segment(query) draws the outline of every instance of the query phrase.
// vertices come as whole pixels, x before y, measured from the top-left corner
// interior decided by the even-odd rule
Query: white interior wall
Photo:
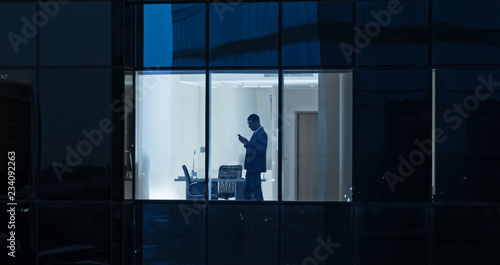
[[[180,82],[181,75],[139,75],[137,81],[138,85],[137,110],[136,162],[138,162],[136,175],[137,179],[136,195],[137,199],[185,199],[185,182],[175,182],[174,179],[183,175],[182,164],[192,170],[194,149],[199,151],[200,146],[204,145],[204,141],[200,141],[200,134],[204,136],[204,115],[200,118],[200,109],[204,110],[204,97],[200,97],[200,93],[204,95],[204,88],[197,85]],[[199,167],[199,155],[195,155],[195,167]],[[198,75],[200,80],[204,80],[204,75]]]

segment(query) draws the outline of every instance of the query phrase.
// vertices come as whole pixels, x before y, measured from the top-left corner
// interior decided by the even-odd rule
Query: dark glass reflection
[[[437,69],[436,74],[436,126],[441,133],[440,141],[436,141],[436,197],[437,201],[458,202],[500,202],[500,194],[496,191],[500,190],[500,181],[498,177],[500,156],[500,139],[498,135],[500,128],[500,94],[494,92],[500,87],[500,71],[496,69]]]
[[[209,38],[210,46],[210,66],[278,66],[278,2],[249,3],[237,2],[233,3],[221,2],[217,2],[210,5],[210,34]]]
[[[299,66],[342,65],[352,65],[351,54],[344,54],[342,46],[353,46],[353,1],[324,1],[318,2],[313,1],[309,2],[283,2],[283,65],[288,66]]]
[[[362,206],[356,208],[356,222],[357,240],[355,256],[356,260],[355,264],[377,264],[398,265],[402,264],[415,265],[419,265],[428,264],[429,257],[428,252],[429,245],[428,236],[428,219],[427,208],[418,206]]]
[[[432,6],[433,30],[432,34],[433,38],[433,64],[497,64],[500,59],[500,16],[498,16],[498,10],[500,10],[500,2],[495,0],[472,1],[470,0],[441,0],[434,1]]]
[[[204,264],[205,256],[205,207],[203,203],[193,202],[188,202],[180,204],[143,204],[142,246],[143,264]]]
[[[380,1],[364,0],[362,1],[357,1],[356,20],[357,25],[355,39],[355,50],[358,54],[357,61],[357,65],[425,65],[428,61],[428,5],[427,0],[421,1],[404,0],[398,1]]]
[[[208,229],[209,243],[208,253],[209,264],[230,265],[238,264],[245,265],[254,265],[277,264],[278,247],[278,239],[277,206],[265,205],[222,205],[209,205],[208,211]]]
[[[205,66],[205,4],[162,4],[144,5],[144,67],[150,67]]]
[[[24,71],[22,70],[0,69],[0,157],[3,165],[0,168],[0,176],[3,176],[4,181],[0,181],[0,198],[8,201],[11,197],[17,200],[36,199],[35,179],[37,144],[37,134],[38,116],[35,85],[36,80],[35,71],[30,70]]]
[[[0,3],[0,32],[0,55],[0,66],[18,66],[35,65],[36,61],[36,39],[37,35],[36,22],[33,22],[34,15],[36,14],[36,3]]]
[[[40,65],[111,65],[111,38],[112,34],[111,19],[111,5],[110,1],[50,1],[54,4],[53,11],[40,11],[40,14],[47,12],[45,18],[47,19],[39,26],[40,40]]]
[[[110,186],[112,171],[112,136],[115,126],[112,122],[112,117],[111,81],[112,75],[110,70],[70,69],[49,69],[40,71],[40,154],[39,191],[41,199],[53,199],[57,200],[74,199],[93,199],[110,200]]]
[[[434,241],[434,263],[430,264],[442,265],[449,264],[465,265],[474,264],[497,265],[500,261],[500,255],[497,248],[500,244],[500,207],[488,207],[476,206],[472,207],[452,206],[447,207],[436,207],[434,210],[434,231],[433,235]]]
[[[430,170],[430,154],[429,150],[430,128],[430,89],[429,82],[430,74],[427,70],[413,69],[362,69],[355,74],[356,90],[354,96],[355,115],[354,120],[354,151],[354,173],[354,201],[427,201],[429,192]]]
[[[38,229],[38,264],[111,264],[111,208],[109,204],[91,204],[87,203],[71,204],[66,203],[62,204],[39,204]]]
[[[282,207],[281,213],[282,217],[281,234],[282,264],[352,264],[352,222],[351,207],[347,206],[321,206],[287,205]]]

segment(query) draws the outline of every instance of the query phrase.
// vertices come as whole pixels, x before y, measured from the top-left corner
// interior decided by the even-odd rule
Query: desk
[[[210,198],[213,200],[217,200],[218,199],[217,192],[218,194],[217,183],[220,182],[236,182],[235,196],[235,200],[244,200],[244,196],[245,178],[222,179],[216,178],[210,178],[209,184],[210,186],[211,194]],[[179,176],[173,181],[186,181],[186,180],[185,176]],[[275,180],[271,178],[261,178],[261,182],[270,182]],[[193,178],[194,181],[199,182],[203,182],[206,180],[204,179],[199,179]],[[187,194],[186,193],[186,198],[188,198]]]

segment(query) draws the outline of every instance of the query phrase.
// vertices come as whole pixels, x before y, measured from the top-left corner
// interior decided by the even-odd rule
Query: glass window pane
[[[49,1],[54,4],[54,11],[48,12],[41,11],[38,13],[44,20],[39,27],[40,33],[40,65],[111,65],[111,39],[112,35],[111,16],[111,5],[110,1],[65,1],[68,3],[60,4],[61,1]],[[39,10],[49,10],[43,8]]]
[[[210,204],[208,210],[208,264],[231,265],[238,264],[245,265],[268,264],[278,264],[278,207],[273,205],[234,205]]]
[[[38,190],[42,199],[61,200],[79,200],[83,199],[100,200],[111,200],[111,179],[113,170],[112,145],[112,133],[114,129],[112,122],[112,94],[110,90],[112,86],[112,71],[108,69],[40,69],[40,87],[39,91],[40,105],[40,169]]]
[[[183,204],[152,204],[148,203],[142,205],[142,264],[204,264],[205,258],[205,209],[199,204],[192,202]]]
[[[428,58],[428,6],[427,0],[419,1],[405,0],[397,1],[393,0],[389,1],[385,0],[383,1],[363,0],[357,2],[357,23],[355,41],[355,46],[358,50],[355,49],[350,53],[357,52],[357,65],[423,65],[427,64]]]
[[[498,176],[500,169],[500,153],[500,141],[498,134],[500,127],[500,96],[498,92],[494,93],[500,83],[500,71],[496,69],[437,69],[436,74],[436,128],[440,130],[440,135],[436,142],[436,200],[443,202],[500,202],[500,195],[497,191],[500,187],[500,180]]]
[[[416,265],[429,264],[428,211],[426,207],[416,206],[379,206],[366,206],[356,207],[356,231],[355,260],[354,264],[401,264]],[[454,264],[452,263],[443,263],[446,264]]]
[[[354,201],[389,201],[404,202],[429,201],[430,167],[430,152],[421,150],[422,146],[427,146],[430,138],[430,99],[431,89],[430,84],[431,73],[426,69],[360,69],[356,74],[356,92],[354,96],[355,111],[354,126],[355,130],[354,137],[353,161],[355,170],[354,175]]]
[[[205,4],[197,3],[199,4],[158,4],[144,5],[144,67],[162,67],[205,66]]]
[[[11,187],[15,187],[15,200],[36,199],[35,177],[37,169],[36,167],[38,144],[37,137],[38,117],[38,111],[36,99],[36,76],[34,70],[22,70],[0,69],[0,125],[0,156],[6,165],[0,167],[0,175],[5,176],[5,181],[0,181],[0,197],[7,199]]]
[[[38,222],[38,263],[45,264],[49,263],[60,264],[111,264],[111,216],[112,211],[109,204],[101,203],[97,204],[85,203],[66,203],[42,203],[38,205],[39,209]]]
[[[18,66],[35,65],[36,61],[36,47],[37,37],[36,22],[33,22],[33,18],[36,13],[36,3],[13,3],[0,3],[0,32],[0,55],[0,66]]]
[[[353,1],[349,1],[293,2],[283,2],[283,66],[309,66],[332,65],[351,65],[352,63],[350,56],[345,56],[341,47],[344,45],[353,45]]]
[[[498,16],[498,10],[500,10],[500,1],[494,0],[473,1],[467,0],[434,0],[432,17],[433,19],[433,30],[432,34],[433,38],[433,64],[497,64],[500,59],[500,24],[500,16]]]
[[[500,210],[499,206],[438,206],[434,208],[433,221],[433,235],[432,233],[434,259],[430,264],[455,264],[460,265],[477,264],[496,265],[500,260],[497,247],[500,243]]]
[[[352,264],[353,256],[353,242],[352,238],[353,228],[353,223],[351,210],[355,208],[348,206],[319,206],[297,205],[281,205],[281,234],[282,264]]]
[[[284,71],[283,116],[283,133],[282,188],[283,200],[320,201],[351,201],[352,171],[352,92],[352,73],[348,71],[319,71],[310,70],[306,71]]]
[[[277,148],[278,108],[278,76],[276,71],[268,72],[246,71],[244,72],[215,72],[211,73],[210,124],[210,162],[209,175],[213,186],[217,187],[217,193],[223,193],[226,184],[232,184],[227,189],[235,190],[235,194],[230,198],[238,200],[246,199],[244,190],[246,186],[256,188],[257,195],[252,199],[261,199],[258,191],[262,188],[264,200],[277,200],[277,160],[278,152]],[[236,181],[220,181],[222,165],[242,166],[241,175],[236,177]],[[252,128],[247,119],[252,114],[256,114],[259,118],[262,129]],[[240,142],[238,134],[251,143],[245,145]]]
[[[237,2],[233,3],[216,1],[216,3],[210,5],[210,34],[209,38],[210,46],[210,66],[274,66],[278,65],[278,2],[266,3],[247,3]]]
[[[189,71],[175,72],[169,71],[139,71],[136,77],[136,139],[135,160],[137,165],[136,170],[136,199],[204,199],[205,186],[204,182],[205,162],[205,73]],[[183,170],[185,164],[191,179],[201,183],[193,187],[192,193],[199,196],[192,197],[187,195],[185,174]]]

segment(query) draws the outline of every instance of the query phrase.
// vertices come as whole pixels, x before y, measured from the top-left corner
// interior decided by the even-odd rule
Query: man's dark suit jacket
[[[248,172],[266,172],[266,151],[267,147],[268,137],[266,133],[263,128],[257,130],[257,132],[253,134],[248,143],[243,146],[246,148],[244,167]]]

